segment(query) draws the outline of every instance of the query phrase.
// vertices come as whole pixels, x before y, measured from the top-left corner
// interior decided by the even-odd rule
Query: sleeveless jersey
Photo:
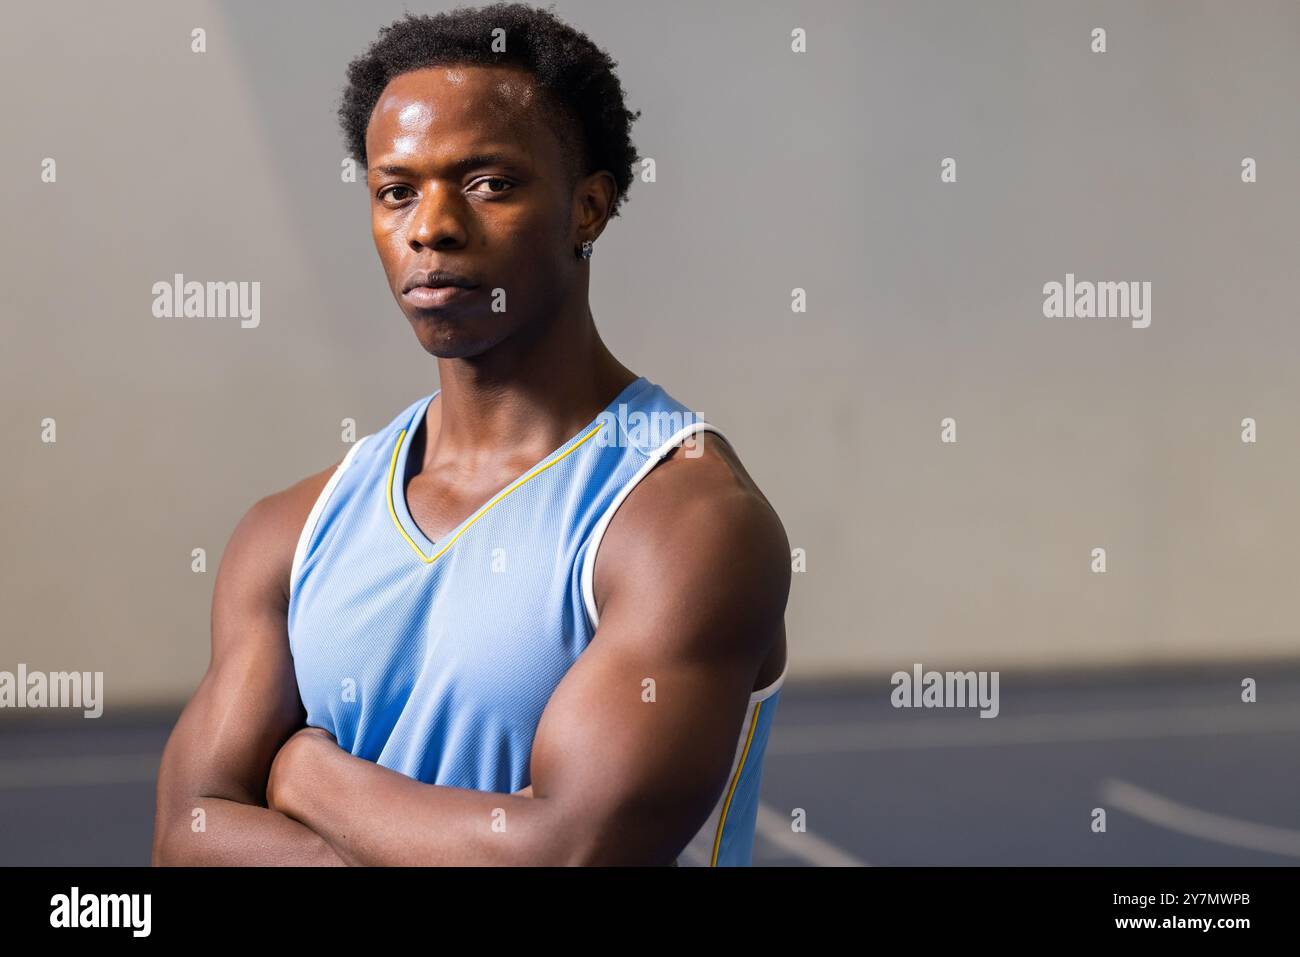
[[[301,532],[292,565],[287,623],[297,682],[309,725],[326,729],[348,752],[429,784],[510,794],[529,785],[531,744],[543,710],[562,677],[592,640],[598,623],[592,584],[596,554],[609,520],[638,482],[678,445],[702,430],[723,434],[643,376],[630,383],[592,422],[504,488],[437,542],[426,537],[409,514],[405,492],[409,448],[437,391],[411,404],[385,427],[356,441],[322,490]],[[723,793],[677,863],[722,866],[751,864],[763,758],[786,670],[773,684],[751,695]]]

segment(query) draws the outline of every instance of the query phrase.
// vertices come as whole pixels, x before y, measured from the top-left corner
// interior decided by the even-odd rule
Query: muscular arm
[[[305,721],[293,671],[286,626],[288,575],[297,538],[310,505],[332,468],[256,503],[240,521],[221,559],[212,606],[212,652],[209,668],[166,743],[159,774],[152,859],[155,865],[339,865],[344,863],[325,840],[304,825],[264,805],[269,769],[279,748]]]
[[[673,456],[643,479],[616,514],[598,554],[595,585],[600,621],[595,638],[558,685],[539,722],[531,758],[532,797],[432,786],[350,755],[322,734],[299,734],[282,752],[272,773],[272,804],[324,836],[348,864],[669,864],[704,822],[723,791],[754,681],[780,632],[790,580],[788,544],[778,518],[755,488],[739,480],[716,454],[696,462]]]

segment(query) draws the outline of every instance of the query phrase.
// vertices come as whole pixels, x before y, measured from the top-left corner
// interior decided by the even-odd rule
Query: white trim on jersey
[[[593,530],[591,543],[584,558],[581,580],[585,608],[593,629],[598,626],[598,617],[593,588],[595,557],[606,530],[615,513],[636,485],[680,443],[688,436],[700,431],[712,431],[726,439],[719,429],[706,422],[696,422],[685,426],[675,433],[652,453],[618,493]]]
[[[354,456],[370,435],[366,435],[356,440],[321,491],[307,518],[298,540],[291,568],[291,575],[289,583],[290,598],[293,593],[293,585],[297,578],[300,567],[304,559],[308,544],[322,513],[341,477],[350,464]]]
[[[586,551],[581,577],[581,584],[585,608],[593,630],[599,625],[593,585],[596,555],[607,528],[617,510],[636,485],[656,466],[687,437],[697,432],[711,431],[728,441],[723,433],[710,423],[700,421],[686,425],[675,433],[655,450],[619,492],[593,530],[591,543]],[[779,690],[785,680],[789,657],[782,672],[772,684],[751,694],[750,703],[764,700]]]
[[[689,852],[708,866],[716,866],[715,851],[721,840],[721,828],[731,800],[738,785],[742,761],[745,757],[751,730],[756,730],[760,702],[751,698],[746,711],[723,790],[709,816],[688,843]],[[762,689],[767,693],[774,693],[774,689]]]

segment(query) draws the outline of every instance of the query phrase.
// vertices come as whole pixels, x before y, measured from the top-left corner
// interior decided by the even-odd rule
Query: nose
[[[408,242],[415,252],[425,248],[435,249],[457,248],[465,245],[467,240],[466,229],[461,217],[464,203],[458,191],[440,184],[435,184],[425,189],[414,210],[408,228]]]

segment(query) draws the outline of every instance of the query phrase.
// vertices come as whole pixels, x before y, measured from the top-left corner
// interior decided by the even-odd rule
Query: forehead
[[[536,148],[545,127],[541,91],[534,77],[522,68],[464,65],[445,65],[408,72],[393,78],[383,91],[371,115],[366,135],[367,153],[371,158],[382,154],[424,152],[444,147],[461,148],[474,139]]]

